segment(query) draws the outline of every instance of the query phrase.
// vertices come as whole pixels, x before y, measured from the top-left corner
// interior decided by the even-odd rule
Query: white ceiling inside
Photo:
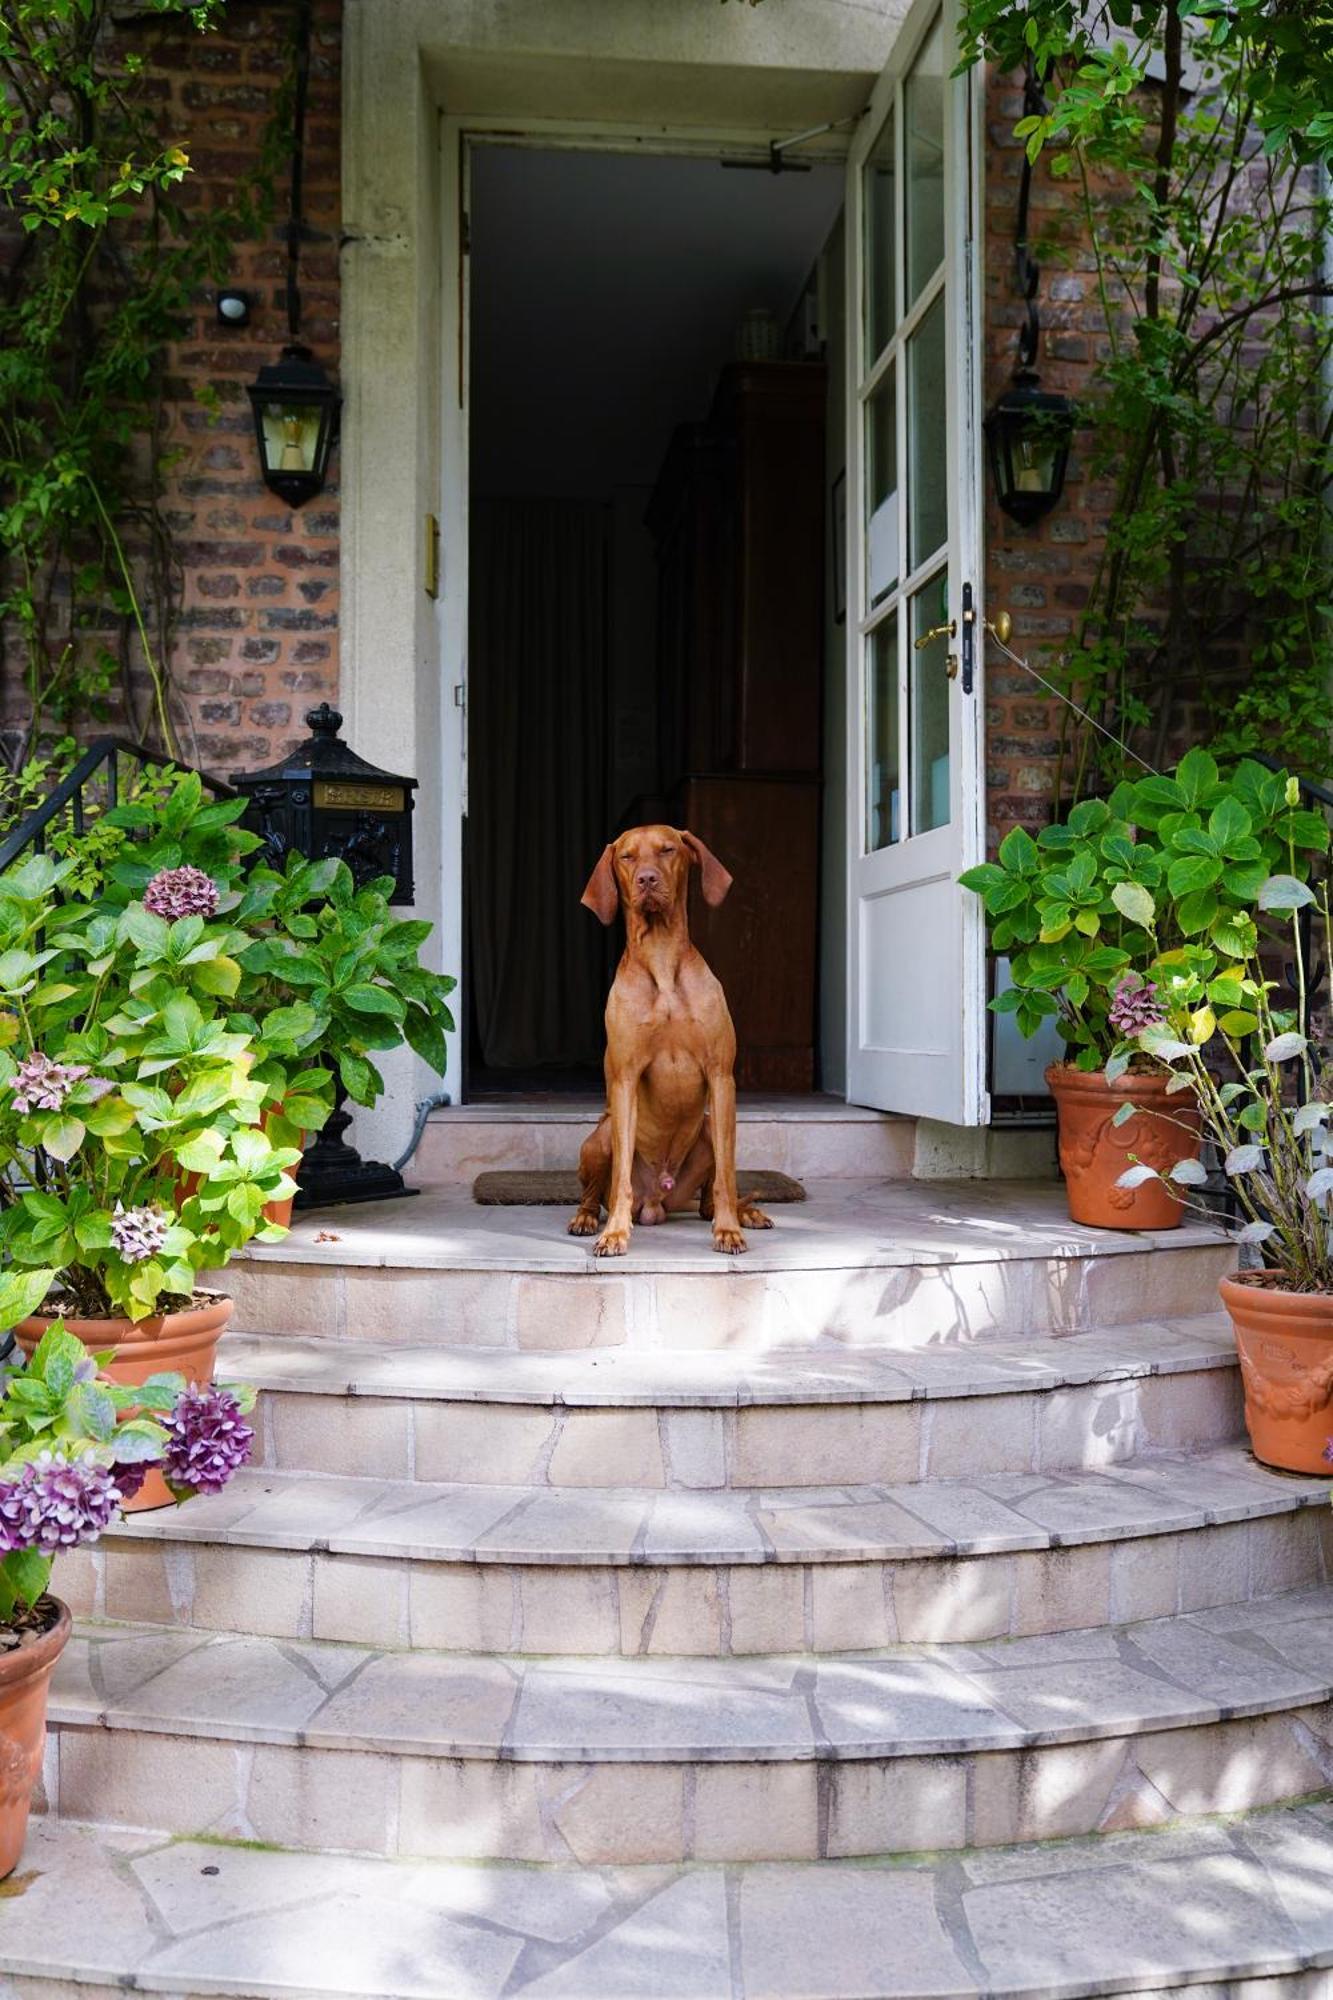
[[[833,163],[782,175],[726,168],[709,159],[487,146],[473,150],[471,212],[472,484],[478,494],[601,495],[620,485],[651,485],[675,425],[705,415],[719,369],[734,354],[737,329],[746,310],[765,306],[786,322],[842,203],[843,171]]]

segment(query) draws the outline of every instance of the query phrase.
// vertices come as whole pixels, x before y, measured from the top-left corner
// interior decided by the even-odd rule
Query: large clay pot
[[[1246,1421],[1255,1457],[1278,1469],[1328,1476],[1330,1460],[1325,1453],[1333,1448],[1333,1295],[1300,1293],[1284,1289],[1281,1273],[1256,1271],[1221,1279],[1220,1294],[1232,1321],[1242,1373]]]
[[[61,1601],[47,1597],[40,1602],[56,1614],[48,1630],[28,1644],[0,1653],[0,1878],[7,1877],[19,1862],[25,1842],[33,1788],[40,1774],[45,1736],[48,1690],[54,1666],[70,1635],[71,1619],[67,1608]]]
[[[152,1374],[178,1372],[190,1383],[202,1385],[213,1379],[217,1345],[235,1304],[230,1298],[205,1293],[192,1309],[133,1322],[122,1318],[84,1319],[65,1317],[63,1323],[93,1353],[113,1352],[105,1372],[115,1382],[130,1386],[145,1382]],[[124,1504],[124,1513],[146,1511],[174,1503],[162,1473],[150,1469],[139,1492]],[[53,1314],[26,1318],[14,1330],[25,1355],[31,1355],[54,1320]]]
[[[1070,1216],[1076,1222],[1118,1230],[1164,1230],[1180,1225],[1183,1203],[1157,1179],[1130,1190],[1116,1185],[1135,1158],[1165,1174],[1179,1159],[1197,1157],[1200,1144],[1197,1108],[1191,1092],[1168,1093],[1169,1074],[1126,1074],[1110,1084],[1104,1072],[1084,1072],[1056,1063],[1044,1072],[1058,1111],[1060,1164],[1065,1179]],[[1113,1117],[1126,1100],[1144,1109],[1117,1127]]]

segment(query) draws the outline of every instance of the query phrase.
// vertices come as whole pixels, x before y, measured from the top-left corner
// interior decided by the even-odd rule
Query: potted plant
[[[1170,1165],[1182,1152],[1181,1136],[1167,1102],[1168,1082],[1151,1059],[1124,1049],[1140,1025],[1159,1018],[1141,969],[1153,954],[1153,934],[1144,925],[1153,915],[1166,864],[1157,842],[1136,837],[1134,787],[1120,785],[1108,800],[1085,800],[1035,837],[1018,826],[1005,835],[996,859],[965,872],[961,884],[982,896],[993,950],[1010,955],[1011,985],[990,1003],[996,1013],[1012,1013],[1026,1038],[1052,1017],[1067,1048],[1066,1059],[1045,1071],[1057,1108],[1060,1159],[1072,1220],[1115,1229],[1166,1229],[1179,1224],[1183,1203],[1165,1181],[1122,1184],[1122,1171],[1131,1156]],[[1134,1117],[1120,1115],[1133,1096]]]
[[[262,1123],[276,1147],[297,1153],[344,1096],[369,1108],[384,1090],[373,1056],[408,1043],[439,1075],[447,1068],[446,1034],[455,1028],[447,1002],[456,980],[418,962],[432,925],[395,916],[388,902],[393,878],[382,877],[358,887],[347,864],[335,856],[311,860],[291,852],[279,871],[257,857],[261,839],[238,825],[246,800],[209,801],[194,773],[177,775],[165,794],[117,807],[104,820],[125,840],[107,866],[103,893],[110,904],[125,907],[167,873],[181,886],[183,914],[193,893],[230,927],[235,966],[228,1027],[248,1036],[256,1053],[250,1076],[264,1087]],[[267,1221],[289,1223],[292,1194],[266,1206]]]
[[[94,1542],[108,1528],[152,1467],[175,1502],[221,1490],[249,1455],[254,1433],[245,1419],[255,1401],[251,1389],[191,1386],[180,1376],[165,1372],[131,1391],[105,1378],[81,1341],[56,1321],[48,1330],[25,1366],[10,1371],[0,1385],[0,1879],[12,1872],[22,1853],[33,1786],[40,1772],[49,1682],[72,1627],[68,1608],[48,1592],[53,1562],[61,1550]],[[0,1329],[6,1329],[40,1305],[56,1275],[50,1268],[0,1277]]]
[[[1249,766],[1225,796],[1250,816],[1263,850],[1263,865],[1232,886],[1232,909],[1185,945],[1160,952],[1151,968],[1163,1018],[1139,1031],[1136,1045],[1195,1107],[1245,1219],[1237,1235],[1262,1258],[1262,1265],[1221,1281],[1221,1293],[1234,1328],[1244,1385],[1247,1424],[1255,1454],[1265,1463],[1294,1472],[1325,1473],[1333,1455],[1333,1109],[1329,1079],[1330,1031],[1326,1020],[1316,1028],[1310,997],[1321,990],[1326,1006],[1330,972],[1329,828],[1322,815],[1301,808],[1299,781]],[[1131,1190],[1163,1180],[1195,1205],[1204,1170],[1191,1155],[1169,1164],[1136,1160],[1122,1177]],[[1276,971],[1289,965],[1296,984],[1285,1005]],[[1228,824],[1240,824],[1228,804]]]
[[[141,898],[119,907],[104,900],[64,903],[59,892],[76,862],[32,855],[0,877],[0,1253],[17,1269],[54,1268],[58,1275],[45,1312],[29,1314],[16,1329],[19,1343],[31,1353],[57,1314],[122,1384],[140,1384],[166,1369],[207,1383],[232,1302],[199,1287],[199,1273],[219,1269],[255,1234],[276,1241],[282,1232],[264,1220],[265,1204],[291,1194],[295,1149],[274,1144],[261,1125],[268,1087],[255,1072],[259,1049],[222,1011],[239,980],[232,927],[197,910],[171,916],[172,870],[153,878]],[[166,1504],[167,1487],[154,1477],[134,1504]]]
[[[258,932],[240,955],[244,1000],[255,1036],[270,1045],[278,1035],[294,1037],[293,1054],[324,1051],[339,1096],[372,1107],[383,1090],[383,1079],[372,1057],[407,1043],[439,1075],[447,1068],[446,1034],[455,1028],[447,1000],[457,981],[420,965],[419,954],[433,927],[426,921],[396,918],[387,900],[393,878],[384,876],[358,887],[346,863],[334,857],[310,862],[293,853],[281,874],[261,866],[251,871],[235,914],[237,923]],[[289,1101],[283,1108],[290,1124],[300,1122]]]

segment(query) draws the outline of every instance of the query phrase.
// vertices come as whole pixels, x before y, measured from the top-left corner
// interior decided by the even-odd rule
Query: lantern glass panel
[[[264,404],[262,415],[265,457],[269,470],[287,472],[313,472],[317,467],[323,412],[320,408],[279,402]]]

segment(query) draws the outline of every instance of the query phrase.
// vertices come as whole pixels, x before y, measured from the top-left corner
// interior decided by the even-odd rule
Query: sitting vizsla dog
[[[749,1201],[737,1202],[735,1165],[735,1033],[722,987],[689,938],[686,901],[691,866],[700,866],[702,894],[710,906],[723,902],[733,877],[695,835],[663,825],[634,828],[606,847],[581,898],[606,926],[622,908],[627,941],[606,1006],[608,1110],[580,1152],[582,1200],[568,1227],[572,1235],[599,1235],[597,1256],[623,1255],[634,1223],[655,1224],[697,1202],[699,1215],[713,1223],[713,1247],[733,1255],[747,1249],[741,1227],[770,1228],[769,1218]],[[601,1230],[602,1203],[609,1211]]]

